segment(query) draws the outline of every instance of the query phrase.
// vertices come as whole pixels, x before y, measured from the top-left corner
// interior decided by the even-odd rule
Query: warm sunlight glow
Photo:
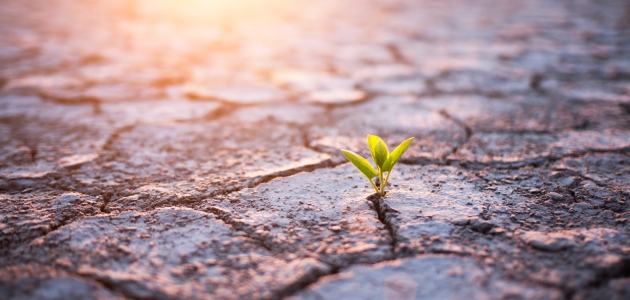
[[[150,1],[136,1],[130,3],[132,10],[136,10],[140,13],[154,17],[170,19],[174,19],[180,21],[220,21],[233,20],[250,17],[254,15],[264,15],[280,9],[292,2],[285,0],[152,0]]]

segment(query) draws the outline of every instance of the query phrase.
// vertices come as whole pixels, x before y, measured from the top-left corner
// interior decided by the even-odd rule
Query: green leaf
[[[382,170],[385,163],[389,157],[389,151],[386,144],[381,140],[376,143],[375,150],[375,155],[374,160],[377,166]]]
[[[340,150],[347,159],[363,174],[370,180],[377,175],[376,171],[368,161],[360,155],[348,150]]]
[[[368,134],[367,139],[368,146],[371,152],[372,156],[374,156],[374,154],[375,146],[378,140],[382,140],[377,136],[373,135],[369,135]]]
[[[390,172],[399,159],[414,139],[413,137],[406,140],[399,145],[399,146],[394,149],[382,168],[383,173],[384,172]]]
[[[386,144],[380,137],[373,135],[368,135],[368,145],[370,149],[373,159],[377,166],[382,169],[385,162],[389,156],[389,151]]]

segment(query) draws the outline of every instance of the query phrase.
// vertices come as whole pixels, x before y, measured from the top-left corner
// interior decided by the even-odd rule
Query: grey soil
[[[0,299],[608,299],[630,299],[630,4],[621,0],[589,1],[481,1],[324,0],[276,1],[207,15],[211,10],[165,8],[162,1],[0,0]],[[391,147],[412,136],[416,139],[393,171],[385,197],[377,198],[368,182],[339,152],[340,147],[367,155],[366,134],[380,135]]]

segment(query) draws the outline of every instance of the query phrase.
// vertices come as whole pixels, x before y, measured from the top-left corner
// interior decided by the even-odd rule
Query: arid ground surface
[[[630,299],[630,4],[626,1],[475,0],[419,1],[376,0],[224,1],[186,0],[85,1],[73,0],[0,0],[0,299]],[[367,155],[366,134],[378,134],[392,146],[411,136],[417,138],[394,170],[385,198],[378,199],[366,180],[339,152],[340,147]]]

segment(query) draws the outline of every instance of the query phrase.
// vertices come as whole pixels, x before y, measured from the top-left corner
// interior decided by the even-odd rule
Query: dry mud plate
[[[409,1],[397,0],[272,0],[262,1],[88,0],[0,0],[0,299],[556,299],[561,300],[630,299],[630,2],[622,0]],[[346,148],[368,157],[366,134],[380,135],[391,147],[412,136],[416,138],[393,171],[385,197],[378,198],[367,181],[338,151]]]

